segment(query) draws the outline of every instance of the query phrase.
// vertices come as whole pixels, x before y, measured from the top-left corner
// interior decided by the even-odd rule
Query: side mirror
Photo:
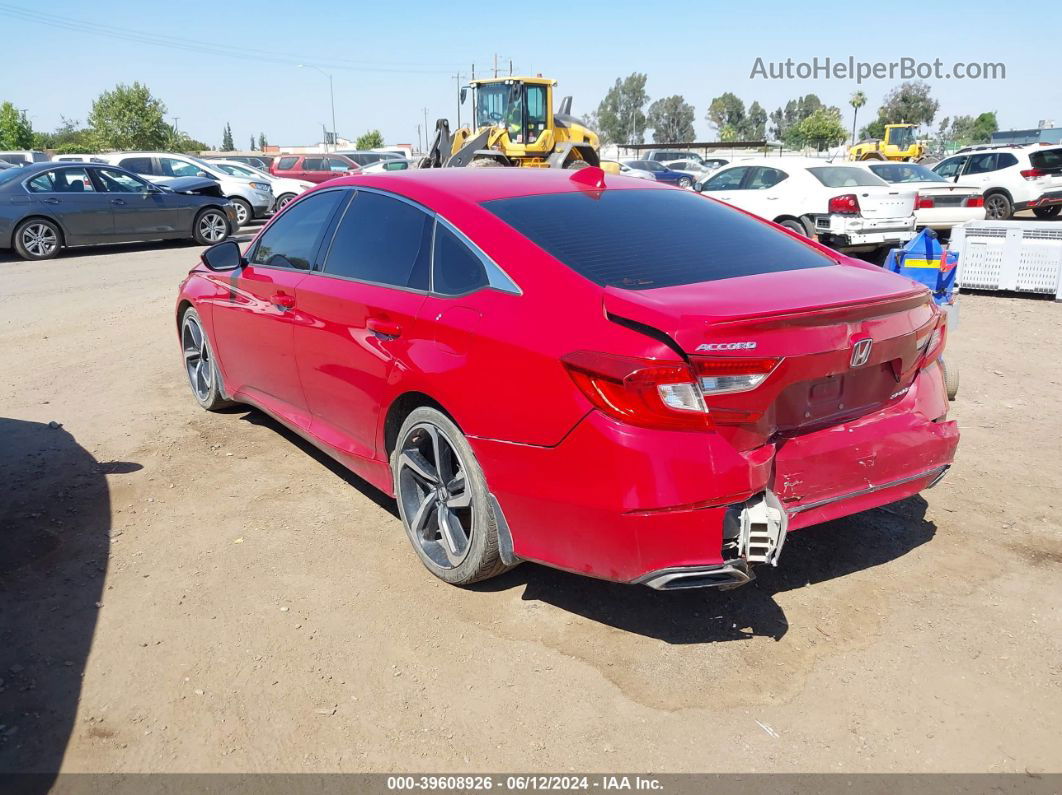
[[[465,87],[461,87],[459,96],[460,100],[460,104],[464,104],[466,100],[468,89],[466,85]]]
[[[216,272],[223,272],[236,270],[244,265],[244,260],[238,244],[234,241],[224,241],[208,248],[201,255],[201,261],[209,269]]]

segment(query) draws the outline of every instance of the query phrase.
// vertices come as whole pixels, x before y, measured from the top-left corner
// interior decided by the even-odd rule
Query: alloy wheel
[[[22,244],[25,250],[35,257],[45,257],[51,255],[58,248],[58,237],[55,231],[48,225],[41,223],[34,223],[27,226],[22,232]]]
[[[186,315],[182,330],[182,345],[187,374],[194,393],[201,402],[206,402],[209,398],[211,388],[213,381],[213,366],[205,335],[197,319],[191,315]]]
[[[215,243],[223,241],[227,235],[227,222],[219,213],[213,212],[207,212],[200,218],[198,230],[201,237],[211,243]]]
[[[402,442],[397,461],[397,494],[412,539],[432,563],[442,569],[453,569],[460,565],[468,555],[476,525],[476,519],[471,490],[466,475],[466,468],[454,444],[442,429],[431,423],[419,423],[411,428]]]
[[[241,226],[246,225],[249,220],[250,211],[242,202],[236,202],[235,205],[237,219],[237,223]]]
[[[985,200],[986,218],[994,220],[1005,220],[1008,216],[1008,203],[1005,197],[996,193]]]

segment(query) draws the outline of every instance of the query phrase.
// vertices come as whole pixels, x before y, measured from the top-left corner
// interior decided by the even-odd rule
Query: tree
[[[264,133],[259,133],[258,140],[258,151],[264,151],[268,145],[268,142]]]
[[[879,118],[865,125],[860,132],[860,139],[883,140],[885,132],[885,122]]]
[[[853,109],[852,138],[853,145],[856,141],[856,126],[858,110],[866,104],[867,98],[864,92],[860,91],[856,91],[850,96],[849,103]]]
[[[0,149],[17,150],[33,148],[34,136],[32,128],[24,110],[18,110],[10,101],[6,101],[0,105]]]
[[[745,122],[742,138],[746,140],[760,141],[766,139],[766,125],[768,118],[767,113],[758,101],[754,101],[749,107],[747,116]]]
[[[962,145],[981,143],[988,143],[991,139],[991,134],[999,130],[995,112],[980,113],[977,117],[969,116],[958,116],[951,122],[950,139]]]
[[[653,128],[653,141],[659,143],[673,142],[677,143],[694,141],[695,135],[694,125],[695,111],[693,106],[686,102],[680,94],[656,100],[650,105],[646,116],[647,124]]]
[[[235,147],[230,124],[227,122],[223,130],[223,136],[221,146],[221,151],[234,151]]]
[[[647,78],[645,74],[635,72],[623,79],[617,78],[615,82],[599,105],[596,114],[597,131],[601,134],[603,143],[632,144],[643,142],[647,119],[643,109],[649,100],[645,88]]]
[[[164,103],[152,96],[148,88],[137,81],[130,86],[119,84],[111,91],[103,92],[93,103],[88,120],[93,136],[101,148],[123,150],[151,150],[161,147],[167,136],[167,125],[164,119],[166,111]]]
[[[255,137],[252,133],[250,136],[250,140],[249,151],[254,151],[255,149]]]
[[[721,140],[727,141],[736,140],[742,135],[746,120],[746,114],[744,102],[732,92],[724,92],[723,94],[712,99],[707,109],[705,118],[716,130]]]
[[[840,109],[835,107],[820,107],[795,126],[791,131],[794,136],[799,138],[804,146],[814,146],[819,152],[843,142],[847,137],[847,131],[842,121]]]
[[[367,150],[382,147],[384,144],[384,138],[378,129],[373,129],[358,137],[355,143],[355,148],[359,150]]]
[[[782,141],[791,146],[801,146],[800,139],[792,132],[793,128],[817,110],[823,107],[821,100],[814,94],[809,94],[787,102],[784,109],[780,107],[770,114],[770,119],[772,123],[772,134],[775,140]]]
[[[931,124],[939,107],[939,102],[930,96],[930,87],[922,81],[908,81],[891,90],[886,96],[878,112],[878,120],[881,124],[883,133],[885,124],[908,123],[916,125]]]

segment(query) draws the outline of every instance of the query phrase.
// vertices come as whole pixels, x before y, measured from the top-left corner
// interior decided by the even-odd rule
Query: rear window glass
[[[613,191],[550,194],[488,201],[483,206],[570,268],[599,285],[638,290],[695,283],[756,274],[830,266],[833,260],[786,234],[733,209],[690,192],[665,190],[617,190]]]
[[[893,184],[916,182],[949,182],[945,178],[925,166],[915,163],[888,163],[886,164],[874,164],[869,166],[870,170],[877,176]]]
[[[1037,151],[1030,154],[1030,161],[1033,167],[1044,169],[1062,168],[1062,149],[1046,149],[1048,150]]]
[[[835,166],[810,167],[808,170],[820,183],[829,188],[838,188],[862,186],[879,186],[886,183],[867,171],[857,167]]]

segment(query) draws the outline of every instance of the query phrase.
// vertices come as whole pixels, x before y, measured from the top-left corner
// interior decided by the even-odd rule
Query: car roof
[[[457,199],[476,204],[491,200],[554,193],[573,193],[590,189],[586,181],[585,169],[576,171],[564,169],[507,167],[475,169],[474,168],[411,169],[341,177],[322,183],[322,187],[345,185],[370,187],[393,192],[422,203],[431,204],[437,199]],[[630,180],[615,175],[603,174],[606,190],[648,189],[675,190],[660,183]],[[581,174],[582,180],[572,179]]]

